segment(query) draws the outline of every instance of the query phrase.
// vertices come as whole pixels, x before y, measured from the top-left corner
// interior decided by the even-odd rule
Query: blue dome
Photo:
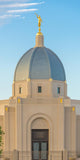
[[[60,60],[54,52],[53,52],[49,49],[45,47],[35,47],[37,48],[32,48],[24,54],[18,63],[15,71],[14,77],[14,81],[20,81],[28,79],[28,78],[33,79],[47,79],[52,78],[54,80],[63,81],[67,80],[66,79],[65,73],[63,65]]]

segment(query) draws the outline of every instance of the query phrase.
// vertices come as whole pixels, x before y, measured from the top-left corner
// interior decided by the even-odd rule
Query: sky
[[[42,32],[44,36],[44,42],[45,46],[49,48],[55,52],[62,62],[63,63],[66,75],[66,79],[68,88],[68,96],[73,99],[80,99],[80,0],[0,0],[0,100],[5,99],[7,99],[12,96],[12,86],[14,74],[15,69],[18,62],[22,55],[29,49],[35,46],[35,36],[38,31],[38,24],[37,19],[35,13],[36,13],[41,16],[42,20],[43,20],[41,28]]]

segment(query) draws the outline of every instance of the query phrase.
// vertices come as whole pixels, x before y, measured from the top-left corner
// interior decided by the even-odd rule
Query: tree
[[[0,157],[2,155],[3,149],[3,143],[4,145],[3,140],[3,135],[5,134],[4,131],[3,132],[1,125],[0,127]]]

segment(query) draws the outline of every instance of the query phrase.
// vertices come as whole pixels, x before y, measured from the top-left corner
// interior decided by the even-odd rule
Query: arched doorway
[[[26,133],[27,137],[26,137],[27,139],[26,144],[27,150],[31,155],[31,159],[34,160],[39,160],[37,159],[42,160],[40,159],[45,160],[49,159],[50,155],[50,151],[52,151],[53,134],[52,133],[53,128],[52,126],[52,122],[48,116],[44,114],[40,113],[37,113],[37,114],[30,116],[30,117],[27,122],[27,135]],[[34,152],[34,156],[33,153],[33,151],[35,151],[39,152],[37,153],[37,157],[35,153],[37,152]],[[49,152],[49,157],[48,155]],[[43,154],[44,152],[44,156]]]
[[[31,136],[32,150],[32,160],[47,160],[48,158],[49,141],[49,126],[47,121],[43,118],[37,118],[32,122],[31,127]]]

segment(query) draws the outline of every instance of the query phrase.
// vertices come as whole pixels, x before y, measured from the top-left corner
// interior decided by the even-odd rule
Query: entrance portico
[[[27,125],[28,128],[26,129],[28,130],[27,137],[27,152],[28,150],[30,154],[31,152],[32,158],[34,160],[39,160],[37,159],[47,160],[48,158],[48,152],[52,150],[52,140],[53,142],[52,138],[53,139],[52,129],[51,125],[52,127],[51,121],[47,115],[40,113],[38,113],[30,117]]]

